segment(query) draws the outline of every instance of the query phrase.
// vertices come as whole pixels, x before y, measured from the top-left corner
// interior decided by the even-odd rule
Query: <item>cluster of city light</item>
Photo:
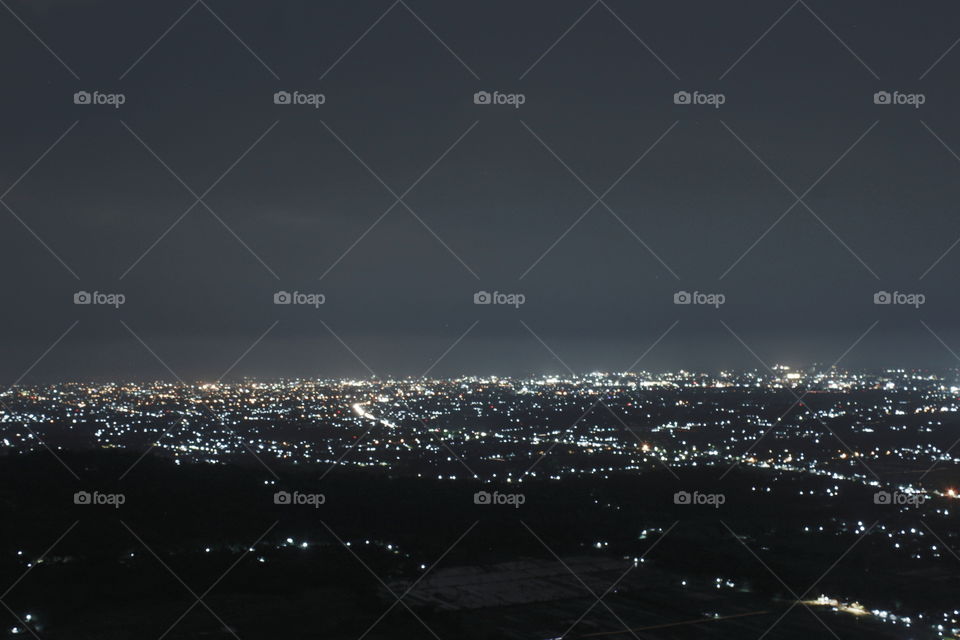
[[[36,387],[17,387],[4,394],[4,410],[0,411],[0,449],[27,453],[43,446],[35,434],[58,443],[63,435],[99,448],[142,450],[149,447],[178,459],[219,463],[249,451],[297,464],[340,464],[388,467],[402,462],[437,468],[457,459],[479,461],[477,473],[486,477],[520,477],[530,463],[549,452],[561,462],[551,473],[562,475],[706,464],[735,464],[868,482],[867,464],[957,464],[958,458],[933,438],[958,409],[956,376],[897,370],[870,373],[836,370],[802,371],[779,365],[771,371],[722,372],[714,375],[686,371],[527,378],[477,377],[431,380],[288,380],[190,384],[166,383],[66,383]],[[852,451],[830,434],[829,423],[843,421],[856,436],[891,435],[896,442],[866,445],[859,436]],[[812,408],[806,398],[831,400]],[[604,455],[602,465],[587,459]],[[751,446],[766,433],[761,446]]]
[[[847,601],[821,594],[818,598],[800,602],[810,607],[827,607],[834,611],[853,615],[859,617],[869,617],[876,621],[897,625],[901,625],[908,628],[915,624],[927,626],[939,636],[953,638],[960,636],[960,630],[957,626],[959,610],[947,611],[938,616],[919,613],[912,616],[900,614],[884,609],[869,609],[860,603]]]

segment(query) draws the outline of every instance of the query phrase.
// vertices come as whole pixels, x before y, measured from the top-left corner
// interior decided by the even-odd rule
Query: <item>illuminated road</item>
[[[618,631],[602,632],[587,634],[579,637],[584,638],[618,635],[628,633],[673,627],[700,624],[743,617],[761,615],[769,613],[769,611],[755,611],[724,616],[703,618],[677,622],[622,630]]]
[[[352,407],[355,413],[362,417],[379,423],[389,428],[396,429],[396,425],[384,419],[379,418],[365,409],[361,403],[356,403],[352,405]]]

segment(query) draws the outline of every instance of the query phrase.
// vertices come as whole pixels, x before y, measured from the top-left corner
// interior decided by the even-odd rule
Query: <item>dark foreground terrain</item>
[[[181,464],[149,456],[120,482],[135,456],[98,451],[64,458],[85,479],[70,492],[61,466],[48,454],[7,457],[0,468],[0,544],[5,634],[54,639],[172,638],[518,638],[736,638],[765,637],[918,638],[950,637],[960,573],[958,525],[954,500],[935,497],[916,507],[875,504],[873,487],[830,479],[738,469],[719,479],[726,468],[686,468],[675,479],[668,471],[499,486],[333,469],[279,468],[279,480],[257,466]],[[678,486],[704,504],[676,504]]]

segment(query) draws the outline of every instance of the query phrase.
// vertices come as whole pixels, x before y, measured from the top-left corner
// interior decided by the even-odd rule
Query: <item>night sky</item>
[[[960,8],[954,2],[713,2],[535,1],[154,2],[78,0],[3,0],[0,4],[0,195],[0,263],[4,285],[0,325],[0,374],[4,383],[85,379],[234,379],[242,377],[565,373],[629,369],[643,354],[637,369],[709,369],[834,363],[855,367],[955,367],[960,347],[957,281],[960,229],[960,88]],[[524,294],[523,306],[474,305],[475,291]],[[73,304],[77,291],[124,294],[122,307]],[[724,294],[721,307],[673,304],[677,291]],[[323,306],[273,304],[276,291],[324,294]],[[876,291],[924,294],[922,306],[873,304]],[[122,94],[124,105],[74,104],[77,91]],[[323,94],[324,105],[273,103],[276,91]],[[474,104],[477,91],[523,94],[524,104]],[[723,95],[724,104],[674,104],[677,91]],[[923,98],[923,105],[874,103],[878,91]]]

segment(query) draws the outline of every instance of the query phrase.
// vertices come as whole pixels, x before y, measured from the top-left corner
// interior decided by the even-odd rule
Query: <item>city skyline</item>
[[[154,543],[189,576],[233,556],[238,576],[210,602],[230,611],[231,626],[202,616],[176,619],[167,631],[255,635],[257,613],[279,605],[258,595],[242,612],[231,609],[257,582],[274,575],[285,594],[294,582],[309,593],[318,581],[349,593],[358,575],[328,572],[338,553],[392,568],[379,594],[361,591],[364,613],[327,610],[353,636],[376,631],[385,615],[370,621],[385,593],[402,592],[416,620],[438,638],[456,634],[452,621],[477,615],[510,638],[544,637],[545,630],[566,627],[578,637],[693,627],[727,638],[778,630],[790,637],[808,637],[817,623],[836,633],[895,638],[956,638],[960,620],[949,590],[936,586],[954,576],[957,454],[958,372],[942,376],[916,372],[798,371],[780,366],[769,372],[568,375],[564,377],[248,382],[215,384],[63,384],[24,386],[2,396],[1,437],[5,477],[40,473],[47,479],[11,500],[22,515],[56,503],[77,518],[38,560],[32,540],[7,540],[19,550],[4,561],[26,573],[46,559],[45,576],[77,563],[96,573],[112,565],[93,559],[87,546],[121,556],[125,581],[151,567]],[[132,626],[112,617],[67,622],[64,609],[51,604],[35,583],[19,592],[10,634],[86,628],[123,634]],[[783,602],[779,586],[801,580],[809,557],[842,556],[805,591]],[[613,622],[584,608],[579,584],[620,585],[606,600],[617,607]],[[305,604],[279,604],[290,632],[315,626],[306,616],[327,604],[307,597]],[[452,527],[461,531],[445,563],[427,565],[429,542]],[[165,528],[156,517],[183,523],[152,544],[140,537]],[[251,545],[241,533],[266,517],[274,520]],[[117,600],[136,610],[144,601],[113,596],[90,604],[94,609]],[[754,556],[757,566],[727,557],[738,545]],[[159,621],[139,615],[137,627],[148,633]],[[415,630],[398,631],[393,618],[390,634],[418,638]],[[856,566],[872,571],[871,585],[864,585]],[[211,522],[188,515],[200,504]],[[128,534],[118,538],[116,517]]]

